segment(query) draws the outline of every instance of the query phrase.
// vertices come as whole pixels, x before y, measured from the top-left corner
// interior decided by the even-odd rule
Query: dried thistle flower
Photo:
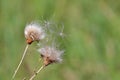
[[[18,73],[19,68],[22,63],[27,51],[29,45],[28,44],[30,44],[35,41],[38,41],[44,38],[45,37],[45,33],[41,26],[39,25],[41,24],[35,23],[32,23],[28,24],[25,28],[24,32],[25,36],[26,39],[27,45],[24,51],[21,59],[12,77],[12,79],[14,79],[16,75],[17,71]]]
[[[24,32],[26,40],[27,43],[30,44],[34,41],[38,41],[44,38],[45,36],[45,35],[44,31],[40,25],[41,24],[35,23],[30,23],[32,24],[28,24],[25,29]]]
[[[42,59],[43,57],[44,65],[46,66],[53,63],[57,62],[61,62],[62,61],[61,57],[61,53],[62,54],[65,52],[58,49],[54,46],[47,46],[42,48],[41,47],[38,51],[40,52]]]

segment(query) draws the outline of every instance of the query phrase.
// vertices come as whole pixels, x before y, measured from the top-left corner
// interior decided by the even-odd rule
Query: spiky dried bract
[[[56,48],[56,47],[51,46],[47,46],[42,48],[41,47],[38,51],[40,52],[42,59],[43,57],[44,65],[46,66],[52,63],[59,62],[61,62],[62,61],[61,56],[62,53],[63,55],[64,51],[62,51]]]
[[[30,44],[34,41],[38,41],[44,38],[45,37],[45,33],[43,29],[42,28],[39,23],[31,23],[29,24],[28,24],[25,28],[24,32],[26,40],[27,43]]]

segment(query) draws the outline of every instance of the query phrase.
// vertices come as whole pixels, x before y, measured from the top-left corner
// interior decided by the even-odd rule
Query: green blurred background
[[[24,33],[24,28],[26,24],[27,23],[34,20],[51,20],[57,24],[61,23],[64,24],[64,31],[66,35],[65,39],[61,40],[62,46],[64,46],[65,53],[63,56],[63,61],[61,64],[57,64],[51,65],[47,67],[39,73],[35,79],[36,80],[120,80],[120,0],[0,0],[0,80],[10,80],[14,71],[17,66],[19,62],[26,44],[25,42]],[[28,78],[32,73],[33,75],[33,70],[36,65],[38,62],[39,55],[35,48],[37,48],[35,44],[33,44],[28,51],[29,54],[27,54],[25,59],[18,72],[16,78],[15,76],[15,80],[21,80],[25,77]]]

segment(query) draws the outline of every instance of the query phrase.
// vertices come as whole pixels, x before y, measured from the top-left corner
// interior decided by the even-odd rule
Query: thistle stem
[[[29,46],[28,43],[25,48],[24,52],[20,61],[12,77],[12,80],[14,80],[15,77],[17,72],[18,72],[19,69],[21,65],[26,54],[27,50]]]
[[[36,73],[35,72],[33,76],[30,76],[32,77],[28,80],[32,80],[36,77],[34,76],[38,76],[37,75],[45,66],[44,65],[40,67]]]

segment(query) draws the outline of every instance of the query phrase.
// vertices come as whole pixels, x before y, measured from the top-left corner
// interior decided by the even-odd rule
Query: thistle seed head
[[[38,51],[40,52],[42,59],[43,57],[44,65],[46,66],[52,63],[59,62],[61,62],[62,61],[61,56],[62,53],[63,55],[64,51],[59,50],[55,47],[51,46],[47,46],[42,48],[41,47]]]
[[[44,38],[45,37],[45,33],[41,26],[39,25],[41,24],[35,23],[32,23],[28,24],[25,28],[24,32],[26,40],[27,43],[30,44],[35,41],[38,41]]]

